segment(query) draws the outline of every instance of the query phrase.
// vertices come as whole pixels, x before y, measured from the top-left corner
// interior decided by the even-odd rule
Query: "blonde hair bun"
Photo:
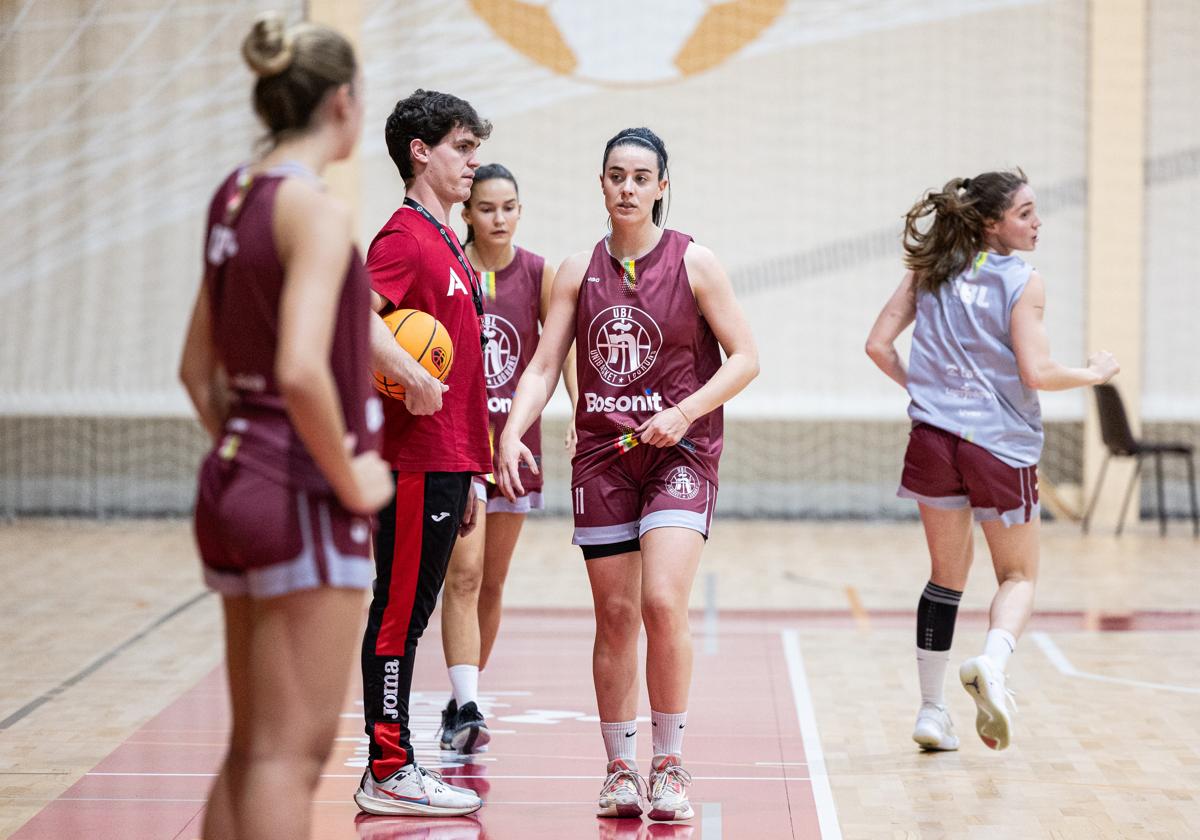
[[[277,12],[265,12],[258,17],[242,45],[243,56],[252,70],[260,77],[268,77],[276,75],[288,69],[294,58],[293,38],[286,28],[283,17]]]

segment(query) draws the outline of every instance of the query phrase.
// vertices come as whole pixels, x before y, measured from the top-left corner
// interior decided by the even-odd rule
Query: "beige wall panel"
[[[1116,381],[1136,432],[1140,429],[1143,337],[1142,327],[1146,84],[1146,0],[1093,0],[1091,11],[1088,172],[1089,176],[1088,226],[1087,346],[1091,349],[1106,349],[1114,353],[1123,367]],[[1112,462],[1093,517],[1097,527],[1111,526],[1119,515],[1123,488],[1134,470],[1128,458]],[[1084,444],[1084,486],[1093,487],[1105,456],[1094,402],[1089,401]]]
[[[1150,0],[1149,13],[1146,141],[1150,163],[1147,174],[1146,198],[1143,393],[1143,413],[1147,420],[1176,420],[1200,418],[1200,365],[1196,364],[1195,320],[1200,310],[1200,283],[1196,283],[1196,267],[1200,265],[1200,238],[1196,234],[1200,210],[1200,114],[1196,106],[1200,80],[1200,13],[1195,4],[1170,0]]]
[[[359,55],[360,66],[362,62],[360,42],[362,15],[362,0],[307,0],[308,19],[332,27],[350,39]],[[361,170],[357,150],[349,159],[330,164],[323,176],[331,192],[346,201],[354,210],[356,217],[360,214],[360,204],[362,199]]]

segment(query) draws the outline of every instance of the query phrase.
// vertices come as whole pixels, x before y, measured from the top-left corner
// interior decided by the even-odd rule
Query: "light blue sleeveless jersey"
[[[1017,256],[981,252],[971,266],[933,293],[917,292],[917,310],[908,372],[909,416],[979,445],[1012,467],[1032,466],[1039,461],[1044,439],[1038,394],[1021,383],[1010,330],[1012,309],[1027,284],[1033,268]]]

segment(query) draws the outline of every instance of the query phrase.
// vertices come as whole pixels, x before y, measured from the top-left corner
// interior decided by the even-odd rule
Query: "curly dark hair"
[[[385,140],[390,156],[407,185],[414,177],[410,148],[412,140],[419,139],[430,146],[435,146],[457,127],[464,127],[481,140],[487,140],[492,130],[492,123],[481,118],[473,107],[466,101],[450,94],[420,89],[397,103],[385,123]]]

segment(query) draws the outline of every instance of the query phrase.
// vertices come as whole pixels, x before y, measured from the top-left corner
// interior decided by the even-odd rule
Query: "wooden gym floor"
[[[1004,753],[990,753],[972,734],[972,703],[950,677],[947,696],[964,744],[958,753],[922,756],[908,738],[919,701],[913,659],[913,608],[928,574],[920,525],[718,520],[693,592],[697,676],[687,754],[699,764],[694,800],[704,804],[692,826],[664,832],[645,825],[600,825],[589,816],[602,758],[588,679],[590,599],[584,569],[564,519],[529,522],[512,570],[495,666],[486,672],[480,690],[521,708],[491,754],[489,804],[463,827],[355,821],[346,799],[353,790],[355,749],[348,745],[332,758],[317,814],[323,837],[589,837],[764,838],[787,837],[1002,839],[1200,838],[1200,546],[1181,523],[1163,540],[1149,521],[1118,539],[1053,524],[1045,528],[1038,614],[1009,666],[1021,711],[1014,746]],[[219,743],[224,712],[220,686],[219,603],[200,585],[187,522],[30,520],[0,526],[0,838],[97,837],[104,821],[156,813],[143,792],[92,796],[111,768],[141,761],[128,751],[171,718],[210,724],[208,742]],[[993,583],[981,538],[955,641],[954,663],[980,648]],[[194,838],[206,775],[172,800],[192,810],[174,822],[143,819],[135,837]],[[437,635],[422,643],[416,689],[432,711],[446,695]],[[536,733],[537,709],[575,709],[560,731],[580,760],[550,759]],[[583,675],[569,682],[534,674],[538,639],[555,636],[554,661]],[[532,795],[511,782],[540,749],[538,807],[504,808]],[[96,827],[70,833],[45,827],[83,811]],[[351,746],[360,727],[350,711],[342,733]],[[764,754],[764,721],[779,748]],[[464,783],[484,777],[456,769]]]

